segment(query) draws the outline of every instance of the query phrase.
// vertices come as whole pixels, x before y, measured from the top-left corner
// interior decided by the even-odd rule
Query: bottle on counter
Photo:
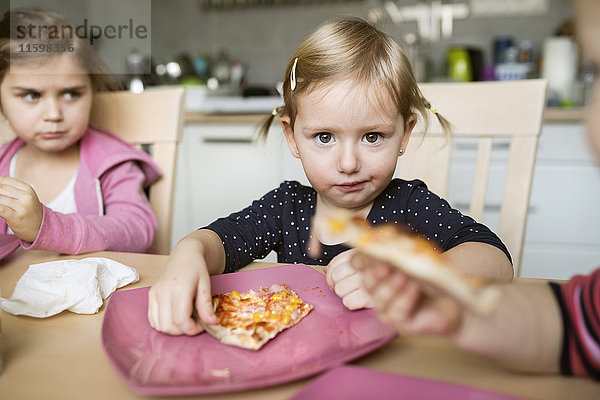
[[[571,37],[563,36],[550,37],[545,40],[543,46],[543,58],[541,72],[542,77],[548,80],[548,98],[557,100],[559,105],[564,107],[573,106],[575,102],[574,95],[574,89],[577,75],[578,63],[578,51],[576,43]]]

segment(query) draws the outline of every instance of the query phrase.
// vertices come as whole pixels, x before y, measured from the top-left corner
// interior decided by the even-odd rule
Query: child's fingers
[[[353,251],[349,250],[334,257],[327,267],[326,274],[326,280],[329,286],[332,288],[337,284],[337,282],[351,275],[356,273],[356,270],[351,266],[350,261]]]
[[[16,212],[15,208],[17,204],[15,199],[7,196],[0,195],[0,216],[7,220],[11,220],[15,217]]]
[[[201,333],[204,329],[191,317],[192,308],[187,306],[182,309],[174,308],[174,324],[177,328],[179,333],[176,334],[183,334],[191,336]]]
[[[15,200],[16,200],[21,196],[23,195],[23,191],[18,189],[15,187],[11,185],[4,185],[0,184],[0,196],[5,197],[11,198]]]
[[[11,188],[20,191],[28,191],[33,190],[30,185],[19,180],[18,179],[7,176],[0,176],[0,191],[4,188],[9,189],[7,188]]]
[[[203,269],[198,284],[195,299],[195,305],[199,318],[203,321],[209,324],[216,324],[218,321],[213,309],[212,297],[210,283],[210,278],[206,269]]]
[[[345,307],[351,310],[356,310],[364,308],[369,308],[373,306],[371,298],[368,292],[362,288],[357,288],[357,289],[349,293],[341,299]]]
[[[163,309],[160,315],[159,326],[161,327],[160,331],[174,335],[186,334],[187,335],[195,335],[201,332],[202,330],[201,326],[192,319],[192,302],[186,298],[185,300],[178,298],[174,298],[167,308]]]
[[[151,288],[149,294],[149,305],[148,316],[150,324],[153,328],[165,333],[173,335],[180,335],[182,334],[191,335],[199,334],[202,330],[201,326],[194,321],[191,316],[192,312],[192,294],[191,290],[187,296],[179,290],[173,293],[168,286],[164,287],[159,284]]]
[[[342,298],[352,292],[362,287],[362,280],[360,274],[356,271],[354,274],[348,275],[344,277],[344,278],[340,280],[335,282],[334,290],[336,294]]]
[[[157,330],[160,330],[158,312],[159,308],[157,300],[153,293],[151,288],[149,293],[148,300],[148,320],[151,327]]]

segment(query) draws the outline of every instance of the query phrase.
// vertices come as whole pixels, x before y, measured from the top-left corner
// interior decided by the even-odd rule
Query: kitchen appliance
[[[575,42],[569,37],[549,37],[544,41],[543,48],[542,77],[548,80],[548,98],[557,97],[560,105],[569,105],[573,104],[574,96],[574,87],[576,78],[578,63],[578,51]]]

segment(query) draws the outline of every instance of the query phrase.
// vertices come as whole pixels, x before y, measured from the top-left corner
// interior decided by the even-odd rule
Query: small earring
[[[399,151],[399,155],[402,155],[403,151],[403,149],[400,149]]]
[[[297,150],[296,149],[296,154],[299,155],[299,151]]]

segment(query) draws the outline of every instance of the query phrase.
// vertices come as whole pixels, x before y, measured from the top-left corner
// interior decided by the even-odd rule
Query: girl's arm
[[[485,243],[475,242],[467,242],[458,245],[448,250],[444,253],[449,259],[451,264],[464,271],[487,279],[491,281],[502,282],[510,282],[513,278],[514,273],[513,268],[505,253],[496,247]]]
[[[146,252],[151,245],[157,226],[156,219],[151,209],[147,198],[143,191],[143,185],[145,177],[139,166],[134,162],[125,162],[114,167],[101,178],[101,185],[104,207],[104,215],[63,214],[55,212],[44,206],[42,221],[37,236],[33,242],[22,241],[22,246],[26,249],[42,249],[67,254],[76,254],[103,250],[137,252]]]
[[[148,318],[151,326],[160,331],[174,335],[184,334],[193,335],[200,333],[203,329],[192,317],[194,306],[201,320],[213,324],[217,322],[212,306],[210,282],[209,276],[222,273],[225,265],[225,252],[220,238],[214,231],[203,229],[189,234],[179,242],[169,257],[165,269],[160,277],[149,292],[149,299]]]

